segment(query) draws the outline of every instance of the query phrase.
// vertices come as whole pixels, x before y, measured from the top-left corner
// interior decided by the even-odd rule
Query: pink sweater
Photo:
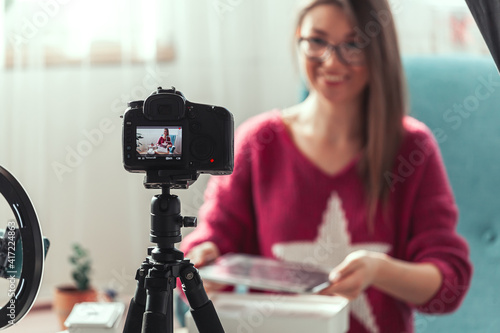
[[[439,268],[444,278],[441,288],[427,304],[417,307],[395,299],[371,287],[351,303],[350,332],[413,332],[413,309],[428,313],[445,313],[455,310],[461,303],[469,286],[472,272],[467,243],[456,233],[457,209],[438,147],[428,128],[410,116],[404,119],[406,134],[392,171],[386,173],[385,178],[392,185],[387,212],[377,211],[374,234],[369,234],[364,188],[356,167],[358,159],[354,160],[334,176],[326,175],[301,153],[294,144],[282,121],[279,111],[274,110],[249,119],[237,131],[235,142],[235,169],[231,176],[212,177],[205,193],[205,201],[199,213],[200,225],[181,243],[181,249],[187,253],[193,246],[208,240],[215,242],[222,253],[239,252],[255,254],[284,260],[317,264],[330,270],[342,261],[346,255],[358,249],[383,252],[400,259],[412,262],[431,262]]]

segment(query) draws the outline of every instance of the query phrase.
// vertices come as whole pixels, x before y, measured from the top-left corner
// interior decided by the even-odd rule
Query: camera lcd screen
[[[136,137],[136,144],[137,158],[141,160],[170,160],[179,161],[182,157],[182,126],[137,126]]]

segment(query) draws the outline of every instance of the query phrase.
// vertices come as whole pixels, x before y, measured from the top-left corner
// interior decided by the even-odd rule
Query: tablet
[[[220,257],[213,263],[198,269],[203,280],[232,285],[244,285],[254,289],[296,293],[315,293],[325,288],[329,285],[328,272],[317,267],[296,263],[285,262],[253,255],[241,254],[227,254]]]

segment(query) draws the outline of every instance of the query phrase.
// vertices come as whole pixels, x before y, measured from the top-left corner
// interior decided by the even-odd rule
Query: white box
[[[125,307],[124,303],[114,302],[85,302],[77,304],[73,307],[72,311],[64,323],[67,328],[69,333],[119,333],[119,328],[118,327],[122,317]]]
[[[220,293],[212,296],[213,303],[226,333],[273,333],[277,332],[298,333],[311,332],[346,333],[349,327],[349,321],[348,300],[344,298],[335,296],[266,294],[246,294]],[[190,312],[185,315],[189,333],[199,333]]]

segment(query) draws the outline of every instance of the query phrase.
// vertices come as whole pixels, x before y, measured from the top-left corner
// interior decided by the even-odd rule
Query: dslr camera
[[[234,166],[234,122],[233,115],[225,108],[216,106],[194,103],[187,100],[182,93],[174,88],[170,89],[164,89],[160,87],[142,102],[142,100],[129,102],[123,117],[123,163],[126,170],[130,172],[146,173],[145,185],[151,187],[159,187],[163,185],[178,185],[173,187],[186,187],[197,179],[200,173],[219,175],[231,174]]]

